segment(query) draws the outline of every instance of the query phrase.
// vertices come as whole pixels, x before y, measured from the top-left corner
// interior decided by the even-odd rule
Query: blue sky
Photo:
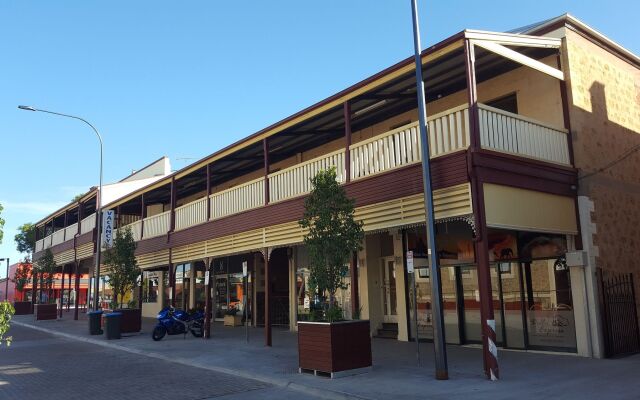
[[[25,222],[34,222],[68,202],[74,195],[97,183],[97,142],[91,131],[80,122],[39,113],[20,111],[16,107],[19,103],[83,116],[99,128],[105,139],[105,182],[114,181],[164,154],[170,157],[175,170],[320,100],[412,54],[410,0],[200,1],[22,1],[3,0],[0,5],[0,203],[4,205],[5,237],[0,247],[0,256],[18,260],[13,238],[17,226]],[[601,1],[558,1],[538,0],[534,2],[492,1],[420,1],[423,48],[466,28],[503,31],[569,12],[636,53],[640,53],[640,41],[636,27],[640,1],[609,1],[605,10]]]

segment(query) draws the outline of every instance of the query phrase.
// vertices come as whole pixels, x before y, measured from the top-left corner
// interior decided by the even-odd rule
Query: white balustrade
[[[202,198],[186,204],[175,209],[175,225],[176,230],[187,228],[207,221],[207,197]]]
[[[43,250],[44,248],[44,239],[39,239],[41,240],[36,241],[35,252],[38,252]]]
[[[264,185],[264,178],[259,178],[247,183],[210,195],[212,219],[220,218],[229,215],[241,212],[247,210],[263,206],[265,202]]]
[[[165,211],[165,212],[145,218],[144,221],[144,233],[142,237],[147,238],[158,236],[165,234],[169,231],[170,223],[170,217],[171,211]]]
[[[311,180],[319,171],[335,167],[337,175],[337,181],[342,184],[346,179],[345,160],[345,150],[340,150],[290,167],[269,175],[269,188],[270,202],[276,202],[311,192],[312,187]]]
[[[43,248],[46,249],[50,248],[52,245],[52,236],[54,235],[50,235],[46,237],[45,236],[44,241]]]
[[[65,230],[61,229],[56,231],[51,235],[52,237],[51,242],[52,240],[52,246],[55,245],[59,244],[65,241]]]
[[[465,104],[431,116],[427,120],[430,149],[430,158],[436,157],[462,149],[466,149],[470,145],[469,113],[468,106]]]
[[[127,225],[123,225],[120,229],[124,229],[128,228],[131,229],[132,235],[134,240],[137,241],[141,240],[142,226],[142,220],[138,220],[134,222]]]
[[[570,165],[568,137],[567,130],[552,127],[535,120],[485,105],[479,103],[479,115],[481,143],[483,148],[497,151],[560,164]]]
[[[65,228],[65,241],[68,240],[72,240],[75,234],[76,235],[78,232],[78,224],[76,223],[74,223]]]
[[[94,213],[89,216],[85,218],[81,221],[81,234],[84,234],[91,231],[95,228],[96,224],[96,214]]]
[[[353,180],[376,174],[403,166],[415,163],[421,161],[420,150],[420,145],[418,129],[418,123],[413,123],[350,146],[351,172],[351,179]]]

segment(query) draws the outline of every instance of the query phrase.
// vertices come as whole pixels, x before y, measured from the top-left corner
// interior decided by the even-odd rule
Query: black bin
[[[101,319],[103,312],[101,311],[93,311],[88,313],[89,319],[89,327],[90,335],[99,335],[103,334],[103,331],[101,325]]]
[[[121,323],[122,313],[116,312],[111,313],[105,314],[105,323],[106,337],[108,340],[115,339],[121,339]]]

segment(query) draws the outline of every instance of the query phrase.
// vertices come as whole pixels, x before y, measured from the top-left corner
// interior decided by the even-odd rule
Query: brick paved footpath
[[[161,400],[222,398],[227,399],[274,399],[299,398],[301,394],[254,380],[182,365],[81,342],[77,342],[27,328],[13,325],[10,332],[15,342],[9,347],[0,347],[0,400],[60,400],[90,399],[94,400],[147,399]]]

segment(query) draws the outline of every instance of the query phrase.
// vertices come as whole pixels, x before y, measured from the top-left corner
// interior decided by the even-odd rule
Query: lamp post
[[[94,294],[94,310],[98,309],[99,302],[98,301],[99,285],[100,271],[101,253],[102,207],[101,194],[102,196],[103,166],[103,141],[101,136],[97,129],[90,123],[86,120],[80,117],[36,108],[29,106],[19,105],[18,108],[22,110],[42,112],[75,119],[83,122],[93,129],[98,139],[100,146],[99,186],[97,198],[97,245],[95,265],[96,268]]]
[[[439,263],[435,235],[435,224],[430,165],[430,154],[426,123],[427,118],[424,85],[422,74],[422,68],[418,13],[417,0],[411,0],[413,27],[414,51],[416,74],[417,95],[419,115],[419,126],[421,145],[422,165],[426,223],[428,244],[431,254],[429,265],[432,296],[433,330],[436,371],[436,380],[448,380],[448,371],[446,349],[444,337],[444,324],[442,312]]]
[[[9,274],[9,265],[10,263],[9,258],[0,258],[0,262],[7,260],[6,261],[6,272],[5,291],[5,301],[9,300],[8,299],[8,294]]]

